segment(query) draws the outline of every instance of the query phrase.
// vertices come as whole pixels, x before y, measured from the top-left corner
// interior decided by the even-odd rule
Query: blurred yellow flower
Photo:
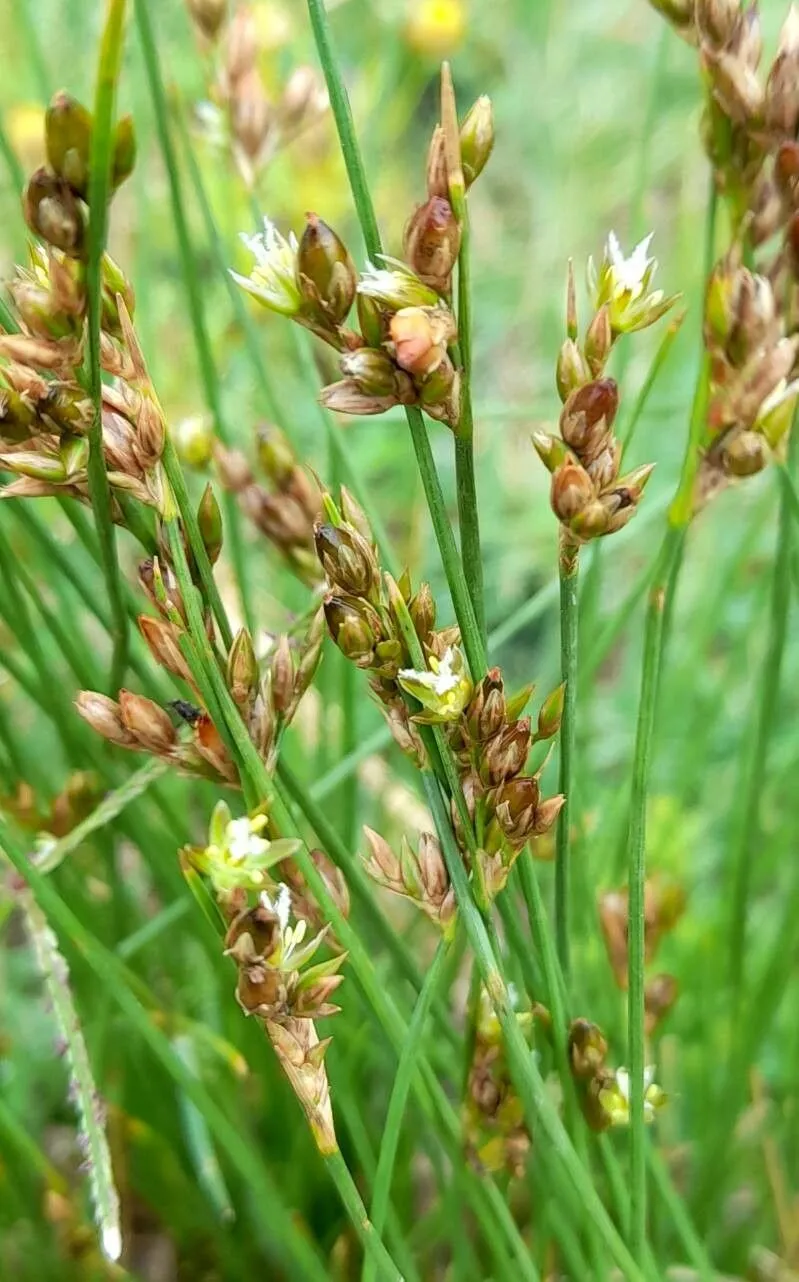
[[[6,110],[4,119],[5,129],[12,147],[26,173],[38,167],[44,160],[44,110],[40,105],[29,103],[17,103]]]
[[[410,0],[408,20],[406,26],[406,33],[410,45],[419,52],[439,57],[451,52],[460,44],[465,34],[466,22],[466,12],[463,0]]]

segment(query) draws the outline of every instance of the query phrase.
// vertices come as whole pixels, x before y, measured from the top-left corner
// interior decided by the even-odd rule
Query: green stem
[[[416,459],[464,647],[473,679],[480,680],[486,669],[485,650],[447,512],[444,498],[422,413],[416,407],[409,407],[406,412]],[[332,44],[323,0],[307,0],[311,24],[328,90],[342,153],[368,256],[375,263],[382,251],[381,239],[358,144],[347,94]]]
[[[372,1198],[371,1216],[375,1231],[380,1236],[385,1225],[389,1202],[391,1185],[403,1118],[412,1081],[416,1072],[418,1057],[421,1051],[425,1024],[432,1003],[448,974],[445,965],[449,949],[448,939],[441,939],[416,1003],[408,1029],[408,1034],[399,1060],[385,1120]],[[375,1261],[366,1261],[363,1273],[363,1282],[374,1282],[376,1275]]]
[[[573,801],[573,764],[576,734],[575,726],[578,666],[578,596],[579,548],[561,528],[559,546],[561,678],[565,684],[563,716],[560,731],[559,792],[566,797],[558,819],[556,838],[555,903],[555,920],[558,957],[567,986],[570,978],[570,939],[571,821]]]
[[[470,226],[466,200],[461,198],[457,212],[462,233],[458,262],[458,342],[461,372],[460,394],[461,404],[459,421],[455,436],[455,468],[462,565],[484,649],[486,644],[486,627],[483,570],[474,459],[474,429],[471,384],[472,365],[471,338]]]
[[[790,476],[786,471],[781,477],[782,484],[776,554],[772,581],[768,639],[756,692],[753,716],[755,731],[749,743],[735,795],[742,798],[737,830],[733,835],[731,914],[729,937],[729,979],[731,994],[731,1011],[734,1027],[738,1029],[738,1015],[746,977],[746,930],[752,866],[756,853],[762,793],[768,777],[769,749],[778,706],[780,679],[787,636],[791,589],[790,569],[793,551],[794,529]],[[795,416],[791,444],[793,452],[799,421]]]
[[[639,1262],[643,1260],[646,1246],[646,1141],[644,1109],[645,1028],[644,985],[644,960],[645,930],[644,921],[646,810],[660,666],[662,657],[667,586],[681,555],[684,535],[681,529],[670,525],[664,540],[659,564],[650,592],[644,632],[644,649],[638,717],[634,754],[627,848],[629,909],[628,963],[629,968],[628,1019],[630,1094],[630,1244],[632,1253]]]
[[[383,1244],[376,1228],[370,1221],[365,1207],[349,1170],[338,1148],[335,1152],[325,1155],[325,1164],[364,1249],[367,1258],[375,1269],[375,1275],[396,1282],[403,1282],[402,1275]]]
[[[122,683],[128,662],[128,622],[124,605],[116,546],[116,536],[111,514],[111,493],[106,471],[103,447],[102,402],[103,392],[100,349],[102,312],[102,262],[106,244],[114,141],[114,114],[117,85],[121,68],[126,0],[109,0],[99,59],[91,144],[88,201],[90,214],[86,276],[88,327],[87,383],[94,410],[94,417],[88,433],[89,447],[88,474],[89,490],[102,558],[103,569],[113,618],[113,653],[109,685],[114,694]]]
[[[215,433],[223,444],[230,446],[232,441],[222,409],[219,379],[207,326],[201,281],[193,248],[186,215],[175,150],[171,134],[166,95],[156,41],[154,37],[147,0],[134,0],[137,24],[156,120],[158,136],[168,179],[172,211],[184,285],[205,399],[213,421]],[[248,588],[249,577],[242,527],[242,517],[234,495],[225,492],[222,497],[226,533],[229,538],[232,560],[244,619],[252,632],[253,625]]]

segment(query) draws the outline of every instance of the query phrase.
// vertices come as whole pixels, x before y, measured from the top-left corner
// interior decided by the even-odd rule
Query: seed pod
[[[619,404],[618,386],[612,378],[596,380],[578,389],[569,396],[560,415],[560,428],[563,439],[569,446],[581,455],[585,451],[595,454],[612,427]]]
[[[539,712],[536,736],[537,740],[546,740],[557,734],[560,728],[564,708],[566,684],[564,681],[545,699]]]
[[[569,523],[592,502],[595,492],[591,479],[583,467],[575,461],[563,463],[552,475],[550,498],[552,509],[559,520]]]
[[[483,754],[483,767],[491,784],[496,785],[517,775],[525,766],[529,753],[531,741],[531,729],[530,720],[528,716],[503,729],[490,740]]]
[[[226,681],[232,697],[237,706],[241,708],[250,706],[257,692],[259,677],[259,670],[251,635],[246,628],[241,628],[234,638],[228,654]]]
[[[334,642],[344,655],[359,667],[371,667],[375,659],[374,649],[378,636],[359,605],[334,595],[330,595],[324,601],[324,612],[329,632]]]
[[[746,477],[760,472],[769,462],[769,451],[763,436],[753,431],[744,431],[739,433],[725,446],[722,457],[725,468],[731,476]]]
[[[124,726],[136,739],[141,746],[157,755],[168,753],[177,743],[176,731],[167,713],[151,700],[123,689],[119,693],[119,707]]]
[[[271,424],[263,424],[257,430],[257,450],[259,462],[264,471],[277,488],[283,491],[287,489],[297,466],[297,457],[285,433],[279,428]]]
[[[270,667],[272,699],[277,712],[284,715],[292,703],[294,692],[294,681],[295,677],[294,664],[288,636],[281,635],[275,648]]]
[[[566,338],[559,351],[556,368],[556,386],[562,402],[566,401],[569,395],[580,387],[591,381],[592,371],[574,339]]]
[[[140,632],[157,663],[173,675],[187,682],[191,681],[190,672],[179,646],[177,629],[171,624],[162,619],[147,615],[140,615],[137,620]]]
[[[594,377],[601,376],[611,351],[613,340],[613,331],[611,322],[610,311],[607,305],[602,305],[592,319],[586,332],[583,351],[590,370]]]
[[[423,644],[427,642],[435,627],[436,615],[436,605],[429,582],[423,582],[416,593],[408,603],[408,609],[416,631]]]
[[[440,196],[433,196],[424,204],[418,207],[406,225],[404,237],[404,251],[405,259],[422,281],[436,290],[439,294],[447,296],[451,292],[452,272],[458,257],[461,235],[460,227],[448,200]]]
[[[85,243],[85,228],[82,210],[69,184],[44,168],[40,168],[33,174],[26,187],[23,202],[24,215],[29,228],[48,243],[72,257],[82,257]]]
[[[357,282],[357,274],[348,250],[336,233],[315,214],[309,213],[297,254],[297,280],[300,291],[307,305],[323,324],[338,326],[346,319],[355,297]]]
[[[536,836],[541,836],[551,829],[565,803],[565,796],[559,795],[541,801],[536,808],[532,832]]]
[[[379,586],[379,569],[373,549],[369,543],[352,527],[318,523],[314,528],[315,547],[321,564],[330,582],[356,597],[369,597],[375,594]]]
[[[375,542],[371,526],[364,510],[347,487],[343,485],[340,488],[340,511],[344,521],[348,525],[356,529],[360,535],[370,543]]]
[[[124,724],[118,703],[98,692],[81,691],[75,701],[76,711],[91,727],[105,739],[120,746],[128,747],[135,746],[136,738]]]
[[[441,126],[437,124],[434,129],[428,151],[426,171],[426,183],[429,197],[441,197],[448,199],[449,193],[444,132]]]
[[[68,93],[62,91],[53,96],[45,116],[45,144],[47,159],[51,169],[58,179],[63,180],[75,194],[85,199],[88,190],[89,166],[93,120],[91,113]]]
[[[397,393],[398,379],[397,367],[386,352],[381,348],[362,347],[343,355],[340,361],[340,369],[347,379],[356,385],[359,391],[368,396],[381,397],[395,397]]]

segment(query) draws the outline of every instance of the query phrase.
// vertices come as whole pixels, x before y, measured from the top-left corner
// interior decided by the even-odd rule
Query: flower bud
[[[487,741],[499,732],[505,723],[506,715],[506,708],[503,682],[500,669],[495,667],[488,671],[476,688],[466,713],[466,719],[469,735],[476,742]]]
[[[746,477],[762,471],[769,461],[769,451],[763,436],[753,431],[743,431],[734,436],[724,448],[723,461],[726,471],[735,477]]]
[[[119,708],[124,726],[135,738],[142,747],[155,754],[162,755],[170,751],[177,743],[177,733],[167,713],[151,700],[123,689],[119,693]]]
[[[173,675],[187,682],[191,680],[190,672],[179,646],[178,639],[179,633],[173,625],[162,619],[147,615],[140,615],[137,620],[140,632],[157,663]]]
[[[399,861],[386,840],[377,832],[364,824],[363,832],[369,846],[370,858],[364,861],[366,870],[379,884],[387,885],[392,888],[402,886],[402,874]]]
[[[429,582],[423,582],[420,586],[418,592],[413,596],[408,604],[408,609],[416,631],[423,644],[428,641],[435,626],[436,616],[436,605]]]
[[[437,124],[432,135],[427,157],[426,184],[429,197],[441,197],[448,200],[449,194],[445,139],[444,132],[441,126]]]
[[[365,512],[352,493],[346,486],[342,485],[340,489],[340,510],[342,518],[346,524],[355,528],[361,536],[370,543],[374,542],[371,526]]]
[[[461,235],[460,227],[448,200],[440,196],[433,196],[424,204],[418,207],[406,225],[404,239],[405,258],[421,280],[442,295],[450,295],[452,281],[452,272],[458,257]]]
[[[503,783],[497,793],[496,820],[502,831],[513,845],[523,845],[532,833],[535,820],[535,813],[540,801],[540,792],[537,780],[529,776],[519,776]]]
[[[266,474],[279,490],[286,490],[297,467],[297,457],[285,433],[279,428],[271,424],[263,424],[257,430],[257,451],[260,464]]]
[[[379,569],[373,548],[353,527],[317,523],[314,529],[314,539],[318,558],[330,582],[356,597],[368,597],[374,594],[379,585]]]
[[[543,432],[534,432],[531,439],[538,456],[550,472],[553,472],[566,461],[572,459],[567,446],[560,438]]]
[[[467,190],[481,173],[491,154],[495,140],[495,135],[492,104],[489,96],[481,95],[472,106],[463,121],[460,131],[461,161]]]
[[[221,511],[210,482],[206,486],[199,504],[197,518],[200,533],[211,565],[215,564],[221,552],[223,541],[223,527]]]
[[[68,183],[52,174],[44,167],[34,173],[26,187],[23,203],[24,215],[29,228],[48,243],[72,257],[82,257],[85,241],[85,228],[82,210]]]
[[[335,232],[314,213],[309,213],[297,253],[297,280],[302,297],[321,322],[336,327],[346,319],[355,297],[357,276],[352,260],[344,244]]]
[[[572,517],[568,523],[568,529],[580,539],[587,540],[601,536],[609,531],[610,514],[601,500],[595,500],[585,505],[583,509]]]
[[[249,706],[257,693],[259,674],[258,664],[251,636],[247,628],[241,628],[234,638],[228,654],[226,680],[232,698],[239,708]]]
[[[552,477],[550,497],[551,505],[556,516],[565,523],[571,522],[593,499],[595,493],[593,483],[584,468],[575,461],[567,461],[556,470]]]
[[[592,373],[587,361],[574,340],[569,338],[564,341],[559,351],[556,369],[556,384],[561,401],[565,402],[572,392],[591,381]]]
[[[546,740],[557,734],[560,728],[564,708],[566,683],[564,681],[543,702],[538,716],[536,736],[537,740]]]
[[[374,649],[376,642],[376,634],[363,612],[341,597],[329,596],[324,603],[324,613],[330,635],[334,642],[344,655],[359,667],[369,668],[375,660]]]
[[[591,372],[595,377],[601,375],[611,351],[613,340],[613,332],[610,311],[608,305],[601,305],[592,319],[586,332],[584,344],[584,355]]]
[[[272,657],[270,668],[272,698],[276,711],[284,716],[292,703],[294,692],[294,682],[295,676],[294,663],[288,636],[284,634],[280,636]]]
[[[66,183],[73,193],[85,199],[87,195],[92,131],[92,115],[85,107],[67,93],[62,91],[53,96],[45,116],[45,146],[48,163],[56,177]]]
[[[121,184],[130,176],[134,169],[137,149],[134,123],[132,115],[127,115],[120,118],[115,131],[111,178],[112,191],[116,191]]]
[[[540,802],[536,808],[532,832],[536,836],[541,836],[548,832],[556,821],[565,802],[565,795],[558,794],[552,798],[548,798]]]

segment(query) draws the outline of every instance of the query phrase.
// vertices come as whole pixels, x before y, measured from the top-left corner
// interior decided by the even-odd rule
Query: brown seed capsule
[[[357,274],[348,250],[336,233],[314,213],[309,213],[297,254],[297,278],[300,291],[307,304],[323,324],[338,326],[346,319],[355,297],[357,282]]]
[[[398,391],[398,369],[384,349],[362,347],[354,351],[343,355],[340,362],[341,372],[357,386],[358,390],[366,395],[378,397],[390,396],[395,397]]]
[[[429,285],[442,295],[450,295],[452,279],[452,272],[458,257],[461,235],[460,227],[448,200],[440,196],[433,196],[424,204],[418,207],[406,225],[404,237],[405,260],[424,283]]]
[[[560,794],[542,801],[536,807],[532,831],[534,835],[541,836],[548,832],[554,824],[565,802],[565,796]]]
[[[758,432],[744,431],[739,433],[725,446],[722,457],[725,469],[731,476],[746,477],[762,471],[769,461],[769,451],[764,439]]]
[[[569,461],[562,464],[552,475],[550,498],[552,509],[559,520],[569,523],[592,502],[595,493],[594,486],[586,470],[577,461]]]
[[[119,704],[121,716],[125,727],[145,749],[159,755],[169,752],[177,744],[177,733],[167,713],[151,700],[123,689],[119,693]]]
[[[466,712],[466,718],[469,735],[476,741],[486,741],[499,732],[505,723],[506,713],[504,686],[499,668],[495,667],[489,670],[476,688]]]
[[[356,597],[368,597],[376,592],[379,586],[379,569],[373,548],[353,527],[319,523],[314,528],[314,540],[318,558],[330,582]]]
[[[162,619],[146,615],[140,615],[137,620],[140,632],[157,662],[173,675],[185,681],[190,681],[190,672],[178,644],[178,631],[173,625]]]
[[[443,129],[437,123],[432,135],[427,157],[426,178],[427,189],[429,197],[439,196],[448,199],[449,191],[446,158],[446,149]]]
[[[598,438],[605,435],[612,427],[619,404],[618,384],[612,378],[603,378],[579,388],[571,394],[564,405],[560,418],[560,430],[564,441],[574,449],[579,452],[596,445]]]
[[[258,688],[259,670],[251,635],[246,628],[241,628],[234,637],[228,654],[226,679],[231,696],[238,707],[246,707],[253,701]]]
[[[288,636],[281,635],[275,648],[270,665],[272,698],[276,711],[281,714],[285,714],[292,703],[294,692],[294,684],[295,674],[293,657]]]
[[[436,603],[429,583],[423,582],[416,593],[408,603],[408,609],[419,639],[424,643],[428,641],[435,627],[436,617]]]
[[[120,746],[129,747],[136,745],[136,738],[124,724],[118,704],[103,694],[91,691],[81,691],[75,701],[76,711],[94,730],[107,740]]]
[[[30,229],[50,244],[72,257],[81,257],[85,246],[85,228],[83,214],[79,203],[68,183],[43,167],[33,174],[26,188],[23,201],[24,216]]]
[[[325,600],[324,605],[325,618],[332,639],[345,656],[359,667],[371,667],[375,659],[374,650],[378,637],[360,606],[341,597],[330,594]]]
[[[575,1077],[585,1080],[592,1078],[603,1067],[608,1049],[607,1041],[597,1025],[583,1018],[572,1020],[569,1030],[568,1047],[570,1064]]]
[[[530,718],[526,717],[503,729],[489,740],[483,754],[483,767],[491,784],[496,785],[518,774],[525,767],[531,744],[531,731]]]

